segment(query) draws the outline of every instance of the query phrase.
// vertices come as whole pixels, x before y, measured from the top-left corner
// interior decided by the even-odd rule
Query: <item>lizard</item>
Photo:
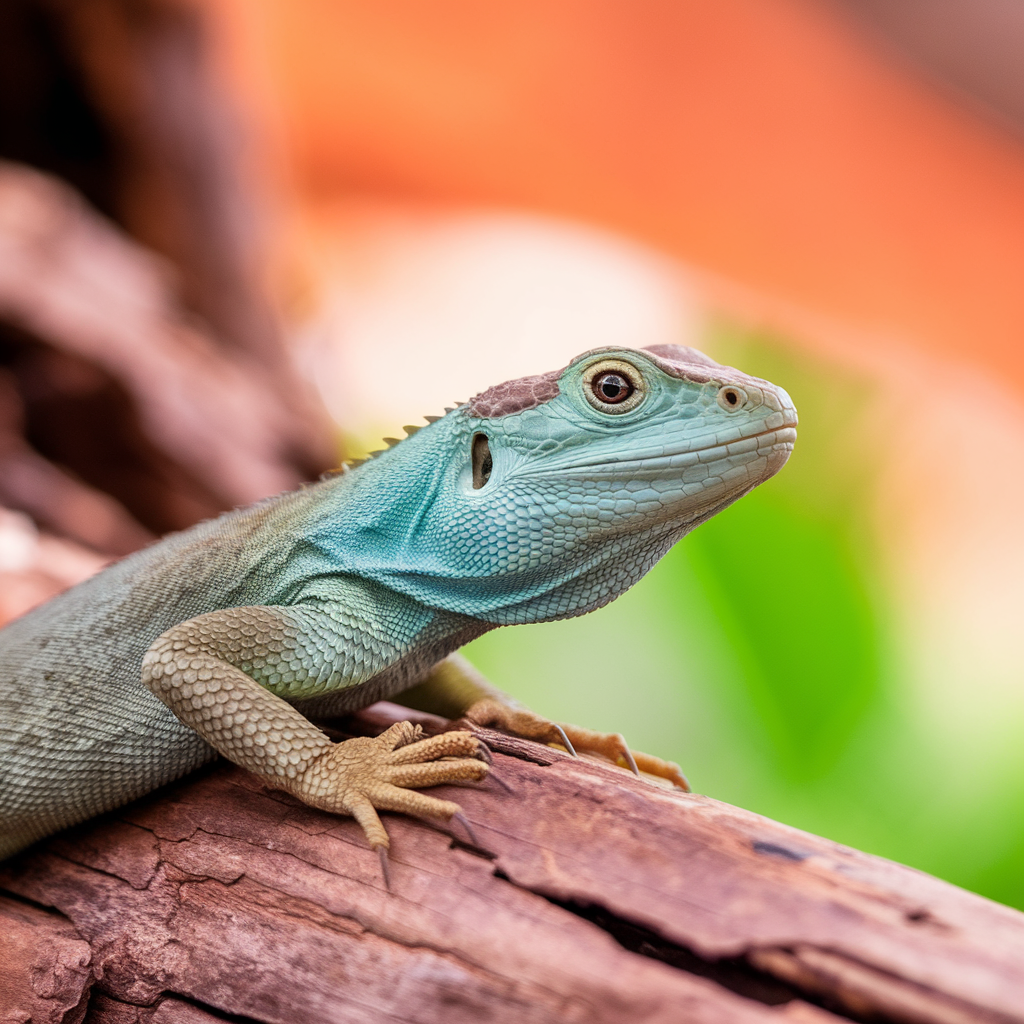
[[[668,344],[645,349],[601,348],[582,353],[561,370],[499,384],[416,429],[375,456],[311,484],[212,519],[137,551],[0,630],[0,860],[49,834],[131,801],[193,770],[219,754],[315,808],[355,817],[387,875],[388,836],[378,812],[390,810],[448,822],[461,813],[457,803],[420,792],[441,783],[480,781],[488,775],[488,754],[471,726],[489,726],[617,760],[688,789],[677,765],[629,749],[621,736],[548,721],[495,689],[457,651],[494,627],[562,619],[598,609],[637,582],[678,539],[777,472],[793,450],[798,415],[784,389],[714,361],[696,349]],[[469,725],[428,737],[406,720],[379,735],[333,741],[314,723],[389,698]]]

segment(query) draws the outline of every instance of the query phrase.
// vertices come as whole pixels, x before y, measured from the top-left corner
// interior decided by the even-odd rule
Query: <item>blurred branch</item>
[[[208,324],[216,345],[255,357],[263,366],[291,374],[274,320],[260,287],[258,214],[241,174],[243,132],[211,73],[206,25],[200,5],[182,0],[7,0],[0,18],[0,155],[60,175],[141,244],[165,257],[177,270],[180,302]]]
[[[154,539],[153,535],[132,518],[118,502],[102,492],[81,482],[42,457],[23,440],[24,423],[21,400],[13,376],[9,371],[0,369],[0,504],[29,513],[38,524],[96,550],[120,555],[130,552]]]
[[[253,208],[240,178],[238,131],[212,81],[206,58],[206,26],[197,7],[172,0],[12,0],[0,9],[0,154],[24,163],[0,162],[0,368],[7,368],[0,389],[0,501],[30,514],[39,525],[105,553],[124,554],[160,534],[299,484],[331,466],[334,456],[327,420],[295,370],[259,285]]]
[[[217,346],[253,357],[266,368],[291,375],[271,313],[258,284],[259,267],[254,263],[259,224],[248,189],[240,186],[241,127],[220,95],[208,65],[206,27],[198,4],[175,0],[48,0],[48,8],[59,15],[62,29],[77,59],[87,93],[112,140],[121,186],[115,200],[116,218],[136,240],[171,260],[180,275],[180,299],[209,325]]]
[[[1024,7],[1016,0],[901,0],[900,4],[879,0],[837,0],[846,13],[869,30],[874,44],[880,43],[888,50],[974,109],[1020,135],[1024,130],[1024,66],[1019,58],[1024,41]]]
[[[176,501],[192,505],[178,510],[179,526],[224,507],[247,502],[296,485],[303,477],[290,455],[303,426],[312,435],[313,417],[298,423],[270,379],[251,364],[219,349],[205,330],[185,318],[175,303],[168,273],[159,261],[92,212],[65,186],[36,172],[9,164],[0,166],[0,317],[36,338],[102,371],[130,394],[146,437],[190,475],[191,481],[181,483]]]

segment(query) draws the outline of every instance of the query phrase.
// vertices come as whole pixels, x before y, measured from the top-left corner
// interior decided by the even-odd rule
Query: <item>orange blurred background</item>
[[[1024,332],[1024,148],[1019,139],[895,59],[839,6],[805,0],[725,0],[719,3],[528,2],[480,5],[464,0],[362,4],[335,0],[212,0],[234,83],[262,136],[261,164],[270,159],[290,213],[312,221],[340,195],[373,194],[430,202],[487,204],[543,211],[608,226],[673,254],[707,275],[709,287],[732,307],[739,301],[818,345],[840,340],[880,350],[909,347],[972,360],[1024,387],[1021,339]]]

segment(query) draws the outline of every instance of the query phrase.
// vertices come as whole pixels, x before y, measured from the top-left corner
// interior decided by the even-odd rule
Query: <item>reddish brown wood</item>
[[[0,504],[27,513],[38,525],[98,551],[121,555],[134,550],[156,538],[138,523],[116,499],[84,483],[42,456],[26,442],[23,404],[13,372],[0,367]]]
[[[181,314],[166,270],[151,255],[89,210],[71,190],[55,180],[21,167],[0,163],[0,317],[76,361],[73,371],[80,379],[92,365],[119,382],[134,402],[147,441],[189,475],[168,489],[179,526],[227,505],[245,503],[298,484],[302,477],[292,458],[296,434],[314,421],[296,418],[274,383],[243,359],[221,350],[207,332]]]
[[[0,351],[0,504],[28,513],[40,527],[107,554],[123,554],[159,535],[314,478],[336,462],[332,432],[310,389],[299,377],[265,294],[257,209],[248,186],[240,129],[207,62],[209,28],[204,10],[185,0],[10,0],[0,6]]]
[[[80,1024],[85,1014],[92,980],[90,947],[77,935],[73,926],[59,915],[0,895],[0,1023],[10,1024]]]
[[[385,890],[377,861],[353,822],[310,810],[225,763],[113,815],[36,846],[3,867],[0,883],[8,892],[65,914],[91,949],[94,986],[90,1021],[200,1021],[221,1012],[265,1022],[498,1021],[834,1022],[849,1019],[928,1024],[1024,1021],[1024,916],[921,873],[848,849],[710,799],[666,790],[613,767],[488,732],[506,792],[494,782],[444,791],[463,805],[474,834],[386,815],[392,841],[392,891]],[[379,730],[401,710],[378,704],[347,729]]]
[[[194,1005],[172,997],[163,998],[151,1007],[141,1007],[116,1000],[98,992],[90,1002],[84,1024],[216,1024],[223,1021],[222,1017],[213,1015]]]
[[[111,159],[120,187],[110,202],[116,219],[138,242],[168,258],[178,268],[182,301],[209,325],[217,344],[253,358],[268,369],[286,375],[278,383],[283,393],[296,384],[260,282],[260,219],[244,169],[245,130],[222,92],[209,59],[210,29],[202,5],[185,0],[32,0],[55,20],[81,84],[84,99],[96,111],[111,142]]]

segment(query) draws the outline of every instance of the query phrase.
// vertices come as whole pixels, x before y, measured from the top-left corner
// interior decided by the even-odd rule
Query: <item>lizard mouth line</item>
[[[767,445],[757,444],[748,450],[745,445],[773,437],[771,444],[787,444],[791,449],[796,439],[796,424],[784,425],[741,437],[731,441],[709,445],[696,449],[690,449],[674,452],[670,451],[627,459],[603,459],[563,466],[551,467],[551,471],[569,475],[579,471],[618,471],[634,468],[655,468],[671,462],[674,468],[682,468],[700,463],[711,463],[730,455],[740,455],[756,452]],[[743,451],[728,451],[733,446],[745,446]]]

